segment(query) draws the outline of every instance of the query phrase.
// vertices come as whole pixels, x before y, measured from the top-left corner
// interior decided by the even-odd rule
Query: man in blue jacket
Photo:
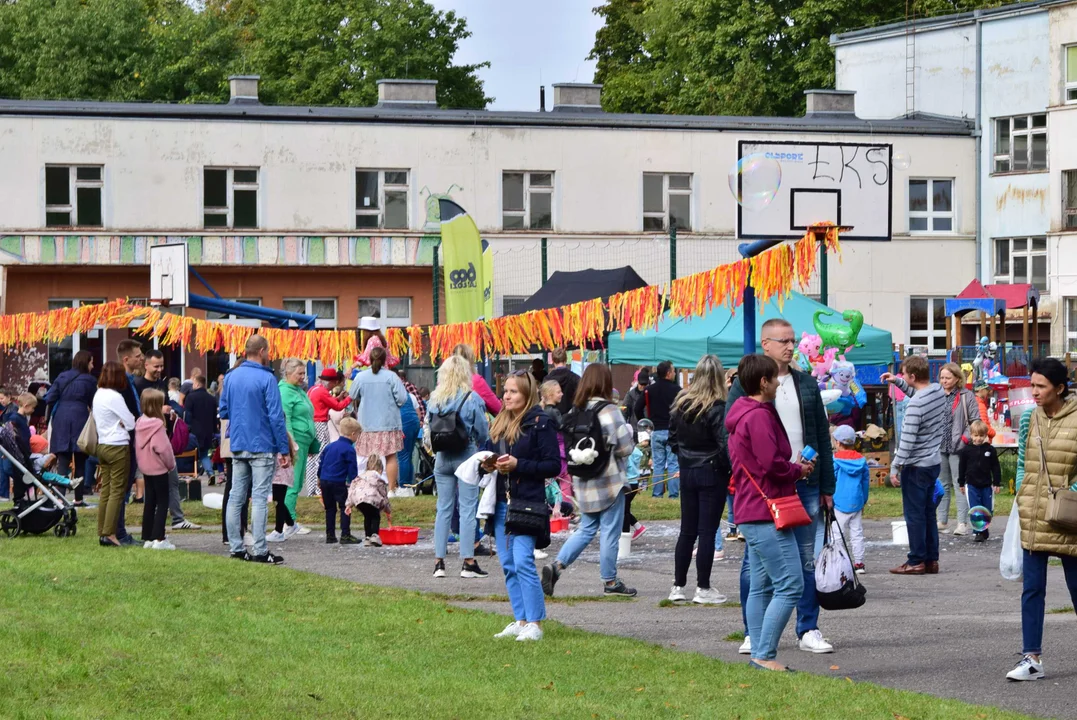
[[[228,429],[233,460],[233,484],[226,513],[226,522],[232,558],[271,564],[283,564],[283,558],[268,552],[265,531],[267,515],[267,500],[270,494],[276,465],[286,469],[289,465],[290,446],[277,382],[269,365],[268,342],[264,336],[252,335],[245,345],[245,361],[226,375],[219,404],[220,419],[230,421]],[[240,522],[241,509],[250,487],[252,506],[251,531],[254,537],[253,555],[244,548]]]

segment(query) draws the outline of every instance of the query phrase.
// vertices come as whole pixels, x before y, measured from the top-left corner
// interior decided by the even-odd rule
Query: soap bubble
[[[983,506],[975,506],[970,508],[968,516],[970,525],[975,532],[981,532],[989,527],[992,518],[992,514],[990,510]]]
[[[911,155],[907,152],[898,150],[900,151],[894,151],[892,155],[892,162],[894,169],[901,170],[908,170],[911,165]]]
[[[760,210],[769,205],[776,195],[780,187],[782,176],[781,166],[778,160],[772,158],[763,153],[755,153],[740,159],[730,170],[728,175],[729,187],[738,204],[747,210]]]

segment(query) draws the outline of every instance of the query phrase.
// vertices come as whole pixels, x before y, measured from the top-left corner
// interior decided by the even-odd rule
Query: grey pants
[[[939,478],[943,484],[944,494],[937,508],[937,522],[944,524],[948,522],[951,498],[951,494],[957,497],[957,517],[959,524],[967,524],[969,507],[967,496],[961,493],[958,485],[959,469],[959,455],[942,453]]]
[[[181,505],[179,489],[179,480],[177,468],[174,468],[168,472],[168,479],[169,513],[171,516],[171,522],[173,525],[184,521],[184,517]]]

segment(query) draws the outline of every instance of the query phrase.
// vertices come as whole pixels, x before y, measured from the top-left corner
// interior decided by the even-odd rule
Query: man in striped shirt
[[[946,394],[938,384],[930,382],[929,367],[925,358],[913,356],[905,359],[901,369],[910,388],[910,400],[906,409],[898,448],[892,463],[892,483],[902,488],[903,510],[908,532],[910,549],[906,563],[889,571],[894,574],[905,575],[937,574],[939,570],[939,541],[933,497],[941,462],[940,449],[942,443],[945,419],[948,412]],[[889,381],[893,379],[888,373],[883,379]]]

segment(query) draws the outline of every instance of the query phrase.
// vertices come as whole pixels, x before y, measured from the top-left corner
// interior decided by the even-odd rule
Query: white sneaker
[[[166,539],[164,540],[156,541],[153,546],[153,550],[175,550],[176,546]]]
[[[947,523],[939,522],[937,522],[937,527],[940,532],[945,532],[947,528]]]
[[[296,527],[295,534],[302,535],[306,535],[310,533],[311,529],[296,522],[295,529]]]
[[[398,498],[404,498],[415,497],[415,492],[413,488],[403,487],[397,489],[396,496]]]
[[[287,539],[287,536],[281,532],[274,531],[266,535],[266,541],[274,543],[283,542]]]
[[[543,638],[543,632],[538,624],[534,623],[527,623],[516,637],[516,642],[538,641]]]
[[[958,536],[963,536],[969,534],[969,529],[968,525],[964,523],[960,523],[957,527],[953,532],[953,535]]]
[[[692,602],[697,604],[706,605],[715,605],[723,603],[728,599],[713,588],[706,588],[708,589],[697,588],[694,596]]]
[[[253,535],[250,531],[244,534],[244,544],[248,546],[254,546],[255,542]]]
[[[540,560],[546,559],[550,556],[544,551],[539,549],[535,549],[533,554],[535,559]]]
[[[1006,676],[1009,680],[1018,681],[1025,681],[1041,679],[1045,677],[1044,671],[1042,663],[1034,660],[1029,655],[1025,655],[1019,663]]]
[[[715,550],[714,553],[714,558],[713,556],[714,561],[725,561],[725,555],[724,550]]]
[[[684,593],[684,588],[680,586],[673,586],[668,598],[672,602],[685,602],[687,599]]]
[[[286,525],[282,534],[284,540],[286,540],[297,533],[298,529],[296,525]],[[268,541],[268,535],[267,538]]]
[[[746,655],[750,655],[752,650],[751,640],[750,636],[746,635],[744,641],[738,650],[738,654]]]
[[[376,547],[382,547],[383,543],[381,539],[379,534],[374,534],[366,538],[365,542],[367,546]]]
[[[833,652],[834,648],[822,635],[818,629],[814,629],[806,632],[800,639],[798,645],[799,649],[809,652],[820,654]]]
[[[146,541],[143,546],[144,549],[152,549],[157,541]]]
[[[517,621],[515,621],[507,625],[505,629],[499,633],[494,635],[494,639],[500,639],[513,637],[518,637],[522,632],[524,628],[523,624]]]

